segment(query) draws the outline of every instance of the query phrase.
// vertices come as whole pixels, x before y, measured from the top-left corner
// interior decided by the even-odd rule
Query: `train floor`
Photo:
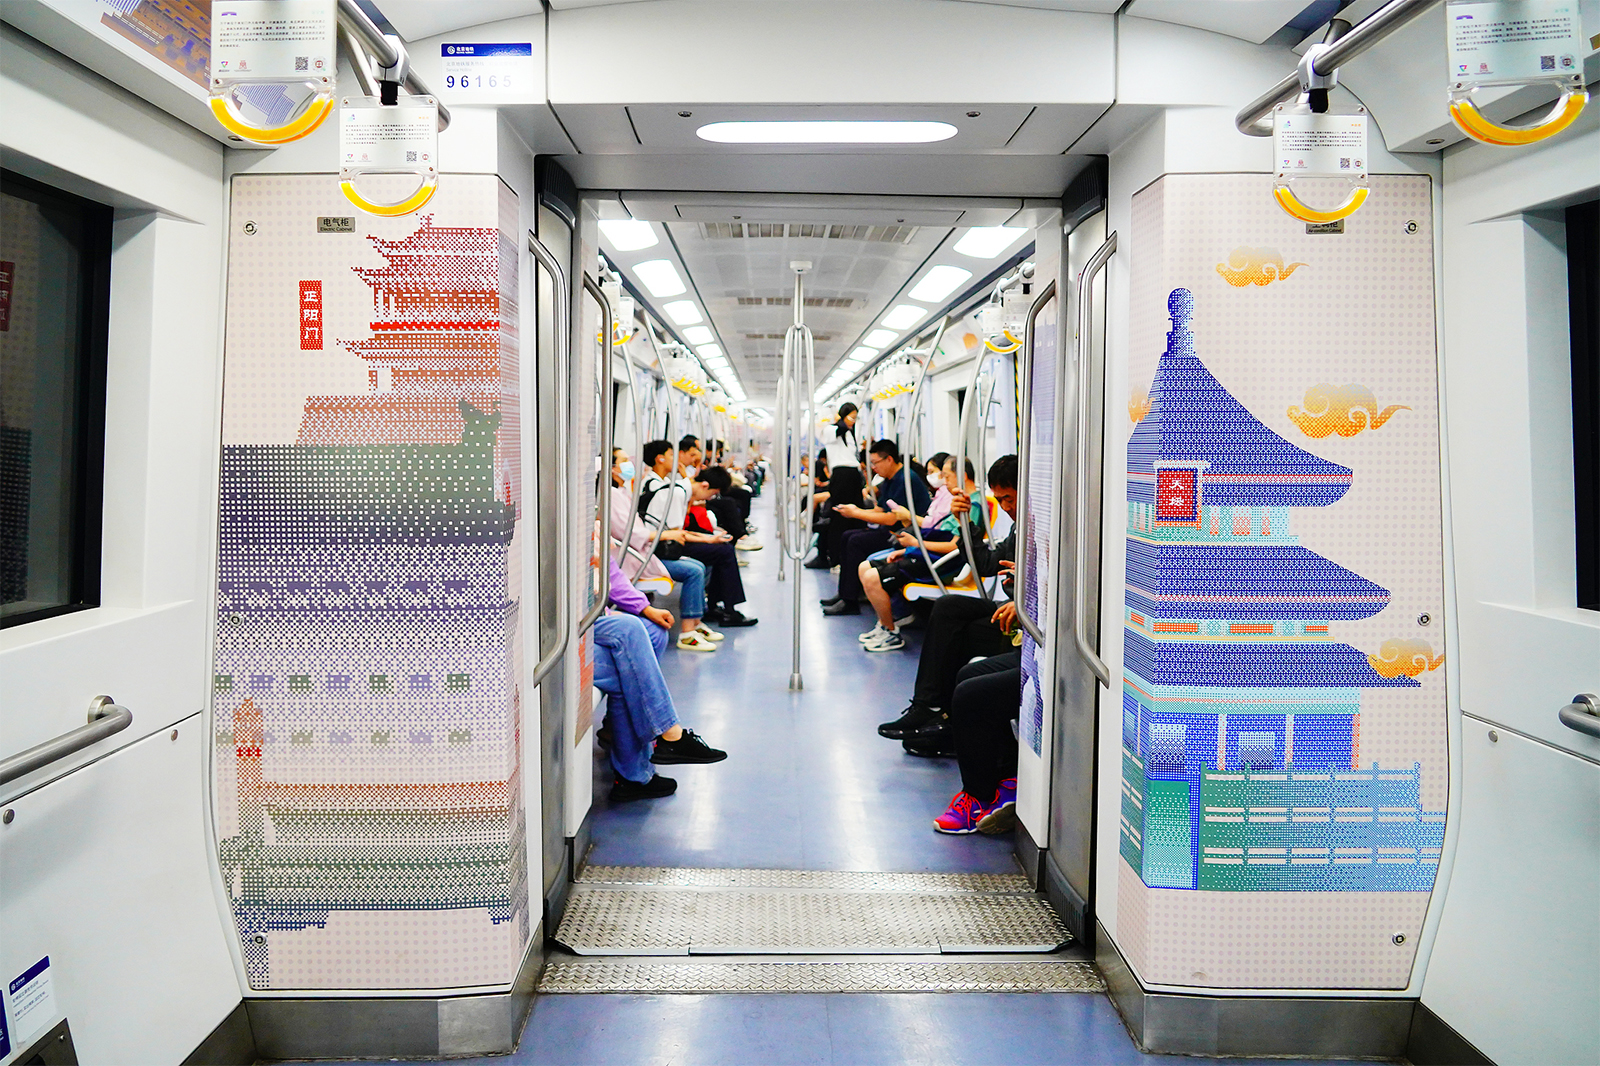
[[[589,868],[650,886],[683,885],[686,871],[856,871],[889,872],[1008,888],[1019,873],[1010,836],[945,836],[931,824],[960,786],[954,760],[914,758],[875,733],[877,723],[896,717],[908,700],[921,639],[914,629],[903,651],[867,655],[855,641],[873,617],[823,617],[817,600],[833,593],[838,578],[825,571],[801,570],[804,692],[788,692],[794,567],[778,582],[778,551],[759,512],[766,547],[743,572],[755,627],[730,630],[718,653],[667,652],[663,664],[682,722],[730,754],[722,764],[665,767],[680,784],[674,797],[608,804],[609,765],[597,757]],[[864,966],[851,990],[785,991],[793,982],[767,986],[743,975],[792,975],[796,955],[725,955],[722,963],[666,959],[643,953],[632,959],[585,959],[556,946],[518,1049],[511,1056],[477,1060],[489,1064],[1086,1063],[1180,1062],[1194,1060],[1144,1054],[1133,1044],[1080,945],[1044,954],[982,956],[1003,966],[1041,968],[1043,961],[1079,969],[1047,971],[1068,981],[1031,987],[1066,987],[1086,973],[1090,991],[957,992],[879,991],[918,960],[906,955],[832,955],[826,963]],[[550,976],[590,963],[611,964],[601,972],[633,971],[638,984],[627,992],[557,993]],[[668,995],[646,991],[678,973],[699,975]],[[652,921],[668,928],[691,918],[658,907]],[[721,991],[694,990],[720,964]],[[934,955],[921,961],[962,963],[962,956]],[[730,884],[743,884],[760,875],[735,874]],[[838,875],[810,873],[790,876],[838,880]]]

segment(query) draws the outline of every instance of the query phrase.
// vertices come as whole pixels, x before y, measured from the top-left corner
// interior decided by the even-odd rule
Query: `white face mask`
[[[943,487],[944,481],[944,476],[942,471],[937,471],[930,475],[928,479],[931,486],[935,488]]]
[[[693,466],[689,466],[685,468],[685,476],[690,479],[695,478],[699,472],[700,468]]]

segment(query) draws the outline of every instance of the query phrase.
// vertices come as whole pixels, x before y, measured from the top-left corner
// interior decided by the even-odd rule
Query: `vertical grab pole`
[[[599,403],[599,430],[601,450],[601,479],[598,485],[595,517],[596,531],[600,538],[598,546],[604,562],[609,556],[609,517],[612,486],[609,471],[609,461],[614,442],[614,413],[611,392],[614,352],[611,305],[604,291],[585,273],[582,279],[584,289],[598,304],[602,313],[603,346],[601,359],[603,364],[597,399]],[[579,619],[579,635],[586,632],[606,609],[609,577],[600,573],[595,604]]]
[[[940,322],[929,347],[919,376],[909,402],[909,414],[905,424],[909,424],[917,411],[917,403],[920,396],[924,396],[923,387],[949,321],[949,316],[945,316]],[[914,520],[911,525],[923,559],[940,591],[941,597],[949,594],[938,568],[927,551],[920,520]],[[964,468],[958,459],[957,485],[952,492],[964,487]],[[906,456],[903,426],[898,447],[904,460]],[[910,503],[909,485],[906,492]]]
[[[553,335],[557,356],[557,394],[555,408],[557,419],[555,468],[559,475],[568,468],[568,431],[571,419],[569,406],[571,392],[570,373],[572,338],[568,321],[570,289],[566,274],[558,258],[531,231],[527,234],[529,251],[553,279],[555,291],[552,302],[554,323]],[[571,591],[564,577],[556,583],[560,638],[554,647],[543,653],[531,674],[530,685],[538,685],[563,658],[570,642],[571,628]],[[556,557],[564,563],[567,558],[567,522],[557,522]]]
[[[958,442],[957,473],[958,478],[964,478],[965,465],[968,458],[967,449],[974,410],[981,405],[980,386],[982,370],[989,357],[986,349],[981,349],[974,358],[975,366],[963,406]],[[971,532],[972,511],[969,507],[966,520],[959,523],[959,528],[969,566],[978,589],[983,598],[990,602],[995,602],[977,569]],[[969,503],[980,508],[985,505],[981,498]],[[986,531],[986,538],[992,544],[992,527]],[[982,449],[980,444],[979,462],[982,458]]]
[[[1033,345],[1036,319],[1041,310],[1057,292],[1057,283],[1053,278],[1039,293],[1030,306],[1025,322],[1024,338],[1017,355],[1017,375],[1020,388],[1017,481],[1013,599],[1018,621],[1037,646],[1044,647],[1046,639],[1036,621],[1028,615],[1024,600],[1024,573],[1028,563],[1027,534],[1027,486],[1031,458]]]
[[[801,449],[806,446],[815,400],[815,363],[812,337],[803,320],[803,276],[811,263],[797,261],[790,264],[795,273],[792,322],[785,336],[783,365],[779,381],[777,426],[782,430],[782,445],[775,449],[778,457],[780,558],[787,558],[796,564],[796,579],[793,586],[792,668],[789,691],[803,691],[803,678],[800,664],[803,587],[798,579],[799,564],[808,548],[812,529],[812,509],[800,506],[802,465],[797,462]],[[800,363],[802,357],[805,364],[803,381]]]
[[[1087,557],[1086,553],[1087,523],[1088,431],[1089,395],[1092,318],[1092,292],[1094,282],[1117,248],[1117,234],[1114,230],[1091,258],[1080,275],[1076,348],[1078,407],[1076,484],[1076,537],[1073,626],[1074,642],[1081,657],[1102,684],[1110,688],[1110,670],[1088,641],[1085,614],[1087,607],[1086,583]]]

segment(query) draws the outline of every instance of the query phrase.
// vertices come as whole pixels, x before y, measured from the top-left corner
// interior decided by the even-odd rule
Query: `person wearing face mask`
[[[746,552],[760,550],[764,547],[751,534],[747,520],[748,512],[735,498],[720,494],[705,501],[705,508],[716,518],[716,524],[733,538],[736,550]],[[704,464],[705,455],[696,436],[687,435],[679,441],[680,470],[685,481],[693,481],[708,469],[723,469]],[[731,491],[731,474],[728,489]]]
[[[946,464],[951,455],[946,452],[937,452],[928,459],[926,466],[926,476],[930,488],[936,492],[946,484],[945,473]]]
[[[714,652],[724,636],[705,624],[707,572],[703,562],[689,557],[664,558],[659,544],[655,553],[650,555],[654,530],[648,521],[633,512],[629,484],[636,475],[634,464],[621,448],[613,450],[612,484],[618,490],[611,493],[610,532],[621,570],[629,581],[667,576],[680,586],[680,633],[676,643],[681,651]]]

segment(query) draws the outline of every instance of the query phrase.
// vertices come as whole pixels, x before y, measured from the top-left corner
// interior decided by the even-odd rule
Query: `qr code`
[[[1556,61],[1554,55],[1542,55],[1540,58],[1540,69],[1547,71],[1556,69]]]
[[[413,163],[417,162],[417,151],[406,151],[406,163]]]
[[[301,56],[295,57],[295,68],[296,72],[309,70],[309,57]]]
[[[1340,157],[1339,163],[1340,169],[1351,169],[1351,157]]]

